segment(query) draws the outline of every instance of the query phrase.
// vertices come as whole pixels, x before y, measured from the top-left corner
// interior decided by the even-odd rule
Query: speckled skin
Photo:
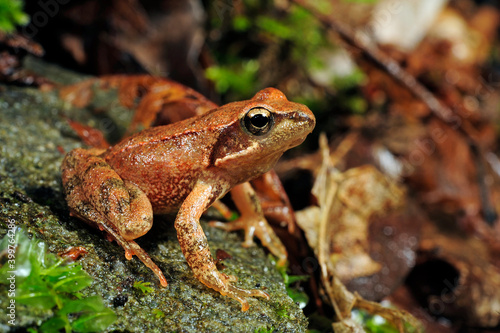
[[[272,168],[284,151],[301,143],[314,127],[315,117],[306,106],[288,101],[279,90],[268,88],[256,94],[251,100],[231,103],[199,116],[169,125],[150,128],[126,139],[104,151],[96,149],[75,149],[66,156],[62,165],[62,179],[69,207],[73,214],[103,229],[125,249],[127,259],[131,259],[134,254],[156,273],[164,287],[168,284],[161,271],[141,248],[132,240],[145,234],[152,227],[153,215],[178,211],[175,226],[181,248],[188,264],[199,281],[221,293],[239,301],[244,312],[249,306],[245,296],[256,296],[270,298],[268,294],[260,290],[244,290],[231,284],[236,278],[219,272],[211,255],[205,235],[199,223],[202,213],[216,200],[235,186],[233,197],[239,209],[257,217],[253,220],[255,225],[247,229],[243,224],[253,218],[240,220],[226,228],[231,230],[243,228],[251,238],[254,232],[263,241],[264,245],[278,247],[278,251],[286,252],[274,235],[258,235],[268,228],[253,194],[248,184],[242,184],[266,172]],[[273,120],[270,129],[263,135],[253,135],[243,120],[249,111],[256,108],[263,108],[270,112]]]

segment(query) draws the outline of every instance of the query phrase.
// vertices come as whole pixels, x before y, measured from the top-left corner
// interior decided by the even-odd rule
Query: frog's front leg
[[[135,184],[122,180],[116,172],[99,155],[104,150],[92,149],[88,150],[82,149],[75,149],[66,155],[61,167],[63,184],[66,194],[66,198],[71,211],[71,215],[76,216],[104,230],[125,249],[125,256],[129,260],[135,255],[158,276],[162,285],[167,287],[167,282],[162,272],[143,249],[133,240],[145,234],[152,227],[153,215],[152,206],[144,192],[138,188]]]
[[[250,183],[246,182],[235,186],[231,191],[232,198],[240,213],[240,217],[234,221],[225,223],[216,221],[211,222],[210,225],[216,227],[229,231],[239,230],[243,229],[245,232],[245,240],[243,246],[248,247],[254,245],[253,238],[255,236],[261,241],[262,245],[269,249],[272,254],[278,257],[278,265],[282,266],[286,263],[287,257],[287,253],[286,249],[265,218],[258,198]]]
[[[188,264],[192,270],[196,278],[205,285],[219,292],[224,296],[228,296],[240,302],[242,306],[242,311],[249,310],[249,305],[245,297],[252,296],[257,296],[269,299],[269,294],[263,291],[254,289],[250,290],[241,289],[231,284],[236,278],[219,272],[216,267],[215,262],[211,255],[207,240],[199,222],[201,215],[212,203],[219,195],[223,190],[202,181],[198,181],[194,188],[182,204],[175,221],[175,226],[180,246]]]

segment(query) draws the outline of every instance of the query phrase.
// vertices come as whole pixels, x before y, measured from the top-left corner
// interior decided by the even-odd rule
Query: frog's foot
[[[252,289],[248,290],[240,288],[230,284],[229,287],[229,291],[226,296],[236,300],[241,303],[241,311],[247,311],[249,308],[249,304],[245,297],[262,297],[269,301],[270,295],[264,291],[256,289]]]
[[[202,283],[211,288],[221,293],[221,295],[229,297],[240,302],[242,307],[240,311],[247,311],[249,308],[249,304],[246,298],[249,297],[262,297],[269,301],[270,295],[262,290],[254,289],[245,289],[234,286],[231,282],[236,282],[237,278],[234,276],[221,273],[216,270],[210,270],[212,271],[207,271],[200,275],[197,275],[197,277]]]
[[[191,268],[196,278],[206,286],[217,291],[223,296],[227,296],[241,303],[241,310],[246,312],[249,308],[249,304],[246,297],[262,297],[268,300],[270,298],[269,294],[261,290],[255,289],[248,290],[237,287],[232,284],[238,280],[237,277],[219,272],[216,267],[215,262],[212,258],[205,235],[197,222],[194,225],[196,232],[183,233],[188,228],[181,228],[177,223],[178,237],[182,249],[188,264]]]
[[[253,215],[247,216],[242,215],[241,217],[234,221],[229,222],[211,221],[208,225],[228,231],[244,230],[245,234],[244,238],[243,247],[249,247],[255,245],[253,239],[255,235],[267,249],[274,255],[278,257],[278,265],[283,266],[287,260],[287,253],[286,249],[278,237],[262,215],[262,217]]]

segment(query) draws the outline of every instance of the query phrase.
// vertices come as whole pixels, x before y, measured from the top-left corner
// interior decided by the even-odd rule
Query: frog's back
[[[210,165],[210,153],[217,141],[218,134],[209,128],[196,128],[188,121],[147,129],[117,144],[105,153],[105,158],[108,164],[119,174],[122,179],[133,182],[146,193],[156,213],[166,213],[175,211],[190,192],[201,175]]]

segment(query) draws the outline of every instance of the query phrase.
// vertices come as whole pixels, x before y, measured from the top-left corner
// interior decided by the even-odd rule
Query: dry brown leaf
[[[420,323],[407,312],[386,308],[377,303],[364,300],[360,295],[349,292],[341,280],[373,274],[382,267],[369,256],[369,218],[373,215],[387,212],[405,204],[405,192],[402,187],[387,178],[372,166],[354,168],[342,173],[333,167],[326,137],[322,135],[320,144],[323,160],[312,191],[316,197],[319,207],[310,207],[297,213],[298,224],[304,230],[310,246],[315,250],[321,270],[321,278],[327,294],[340,322],[333,325],[336,332],[361,332],[359,326],[352,326],[349,321],[351,310],[355,307],[363,309],[373,315],[378,314],[394,324],[402,332],[406,332],[407,324],[420,331]]]
[[[369,218],[373,215],[379,213],[385,213],[404,204],[404,190],[395,183],[389,180],[375,168],[369,165],[351,169],[343,173],[334,169],[328,162],[324,162],[314,185],[313,192],[319,202],[319,207],[312,207],[302,212],[298,212],[298,223],[305,232],[309,243],[319,257],[324,256],[329,271],[334,273],[344,282],[360,276],[366,276],[376,273],[381,269],[381,265],[373,260],[369,254]],[[318,238],[318,233],[325,242],[324,253],[320,253]],[[327,219],[323,229],[321,223],[322,219]],[[326,156],[326,161],[330,159],[329,152]]]

